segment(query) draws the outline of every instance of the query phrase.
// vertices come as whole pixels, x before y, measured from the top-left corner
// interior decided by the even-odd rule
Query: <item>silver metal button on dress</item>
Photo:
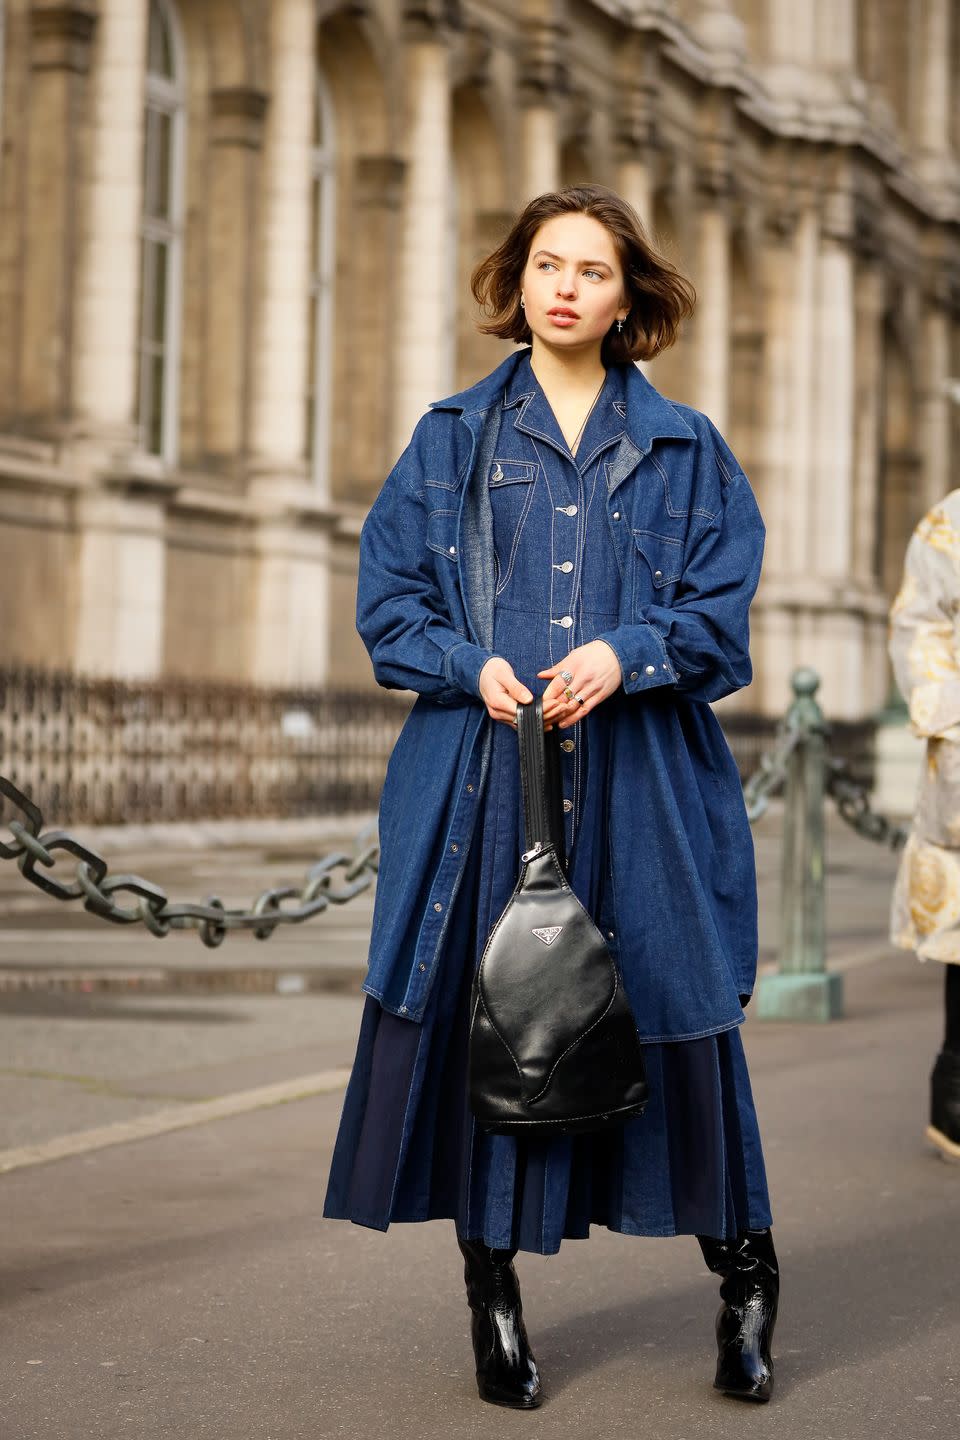
[[[561,749],[568,753],[573,751],[575,747],[575,742],[571,739],[565,739],[561,741]]]
[[[636,680],[638,677],[638,672],[634,671],[629,675],[630,680]]]
[[[616,511],[618,512],[614,512],[612,517],[615,521],[620,519],[620,512]]]
[[[651,665],[645,666],[645,673],[648,675],[653,675],[655,672],[655,666]]]
[[[566,615],[557,620],[551,622],[557,624],[563,628],[568,629],[573,625],[573,617],[569,615]]]
[[[560,512],[572,517],[577,514],[578,508],[576,504],[568,504],[568,505],[554,507]]]
[[[570,812],[573,808],[573,804],[572,800],[564,799],[563,802],[563,810],[566,812]]]
[[[662,578],[662,571],[658,569],[654,573],[654,578],[658,580]]]
[[[555,563],[553,567],[566,574],[571,572],[574,569],[572,561],[566,561],[561,563]]]

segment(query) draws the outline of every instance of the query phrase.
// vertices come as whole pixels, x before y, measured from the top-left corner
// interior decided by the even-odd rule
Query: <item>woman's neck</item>
[[[531,368],[542,389],[547,392],[573,393],[586,392],[593,394],[603,381],[606,372],[600,357],[600,346],[592,347],[581,352],[562,351],[551,347],[534,336],[532,345]]]

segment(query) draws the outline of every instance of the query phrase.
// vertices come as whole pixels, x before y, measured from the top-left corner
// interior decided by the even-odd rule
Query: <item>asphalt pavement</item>
[[[831,820],[828,845],[830,964],[844,973],[845,1018],[822,1027],[748,1021],[744,1033],[765,1144],[783,1278],[776,1395],[770,1407],[743,1407],[711,1390],[716,1289],[691,1239],[641,1240],[595,1231],[589,1243],[565,1242],[559,1257],[519,1257],[526,1312],[548,1399],[540,1411],[521,1415],[481,1404],[476,1395],[458,1251],[449,1222],[393,1227],[386,1236],[320,1217],[326,1174],[357,1027],[371,894],[263,943],[238,935],[210,952],[191,934],[158,940],[33,893],[9,862],[0,885],[0,1440],[181,1436],[247,1440],[479,1437],[517,1433],[679,1440],[742,1435],[851,1440],[960,1434],[960,1308],[957,1297],[960,1168],[941,1161],[923,1140],[929,1068],[939,1043],[942,972],[891,949],[884,936],[894,857]],[[205,849],[160,837],[112,837],[113,868],[145,874],[181,900],[216,892],[230,905],[299,874],[338,838],[334,827],[315,832],[210,835]],[[755,829],[761,887],[761,952],[765,967],[775,962],[780,820],[776,810]]]

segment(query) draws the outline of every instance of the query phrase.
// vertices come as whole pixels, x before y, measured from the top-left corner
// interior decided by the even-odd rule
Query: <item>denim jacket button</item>
[[[620,519],[620,511],[614,511],[612,517],[615,521]]]
[[[441,912],[443,908],[442,902],[435,902],[434,907],[435,912]]]
[[[575,744],[573,740],[568,738],[561,741],[561,749],[569,753],[573,751],[575,747]]]
[[[645,667],[645,673],[648,675],[653,675],[655,672],[655,668],[652,664]]]
[[[570,812],[573,808],[573,802],[569,799],[563,799],[563,810],[566,812]]]
[[[630,680],[638,680],[638,671],[632,671],[629,676]]]
[[[566,629],[570,628],[573,624],[573,617],[569,615],[565,615],[558,620],[554,622],[563,628]]]
[[[456,554],[456,547],[450,545],[449,550],[449,554],[455,556]]]

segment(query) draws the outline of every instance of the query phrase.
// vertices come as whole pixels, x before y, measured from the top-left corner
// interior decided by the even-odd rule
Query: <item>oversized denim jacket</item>
[[[608,844],[622,966],[642,1036],[647,1042],[693,1038],[725,1030],[743,1020],[740,999],[753,990],[757,955],[755,858],[737,770],[709,704],[750,682],[748,610],[760,575],[764,528],[751,488],[727,444],[704,414],[662,398],[636,366],[627,365],[624,435],[605,463],[607,524],[621,577],[620,623],[602,635],[619,657],[623,679],[613,737]],[[477,385],[433,405],[423,417],[365,520],[361,538],[356,621],[380,685],[418,692],[390,759],[380,804],[381,856],[365,990],[398,1016],[421,1020],[447,936],[446,921],[468,858],[486,774],[492,724],[479,697],[478,674],[492,654],[495,590],[492,514],[486,482],[498,433],[504,393],[522,352],[515,352]]]

